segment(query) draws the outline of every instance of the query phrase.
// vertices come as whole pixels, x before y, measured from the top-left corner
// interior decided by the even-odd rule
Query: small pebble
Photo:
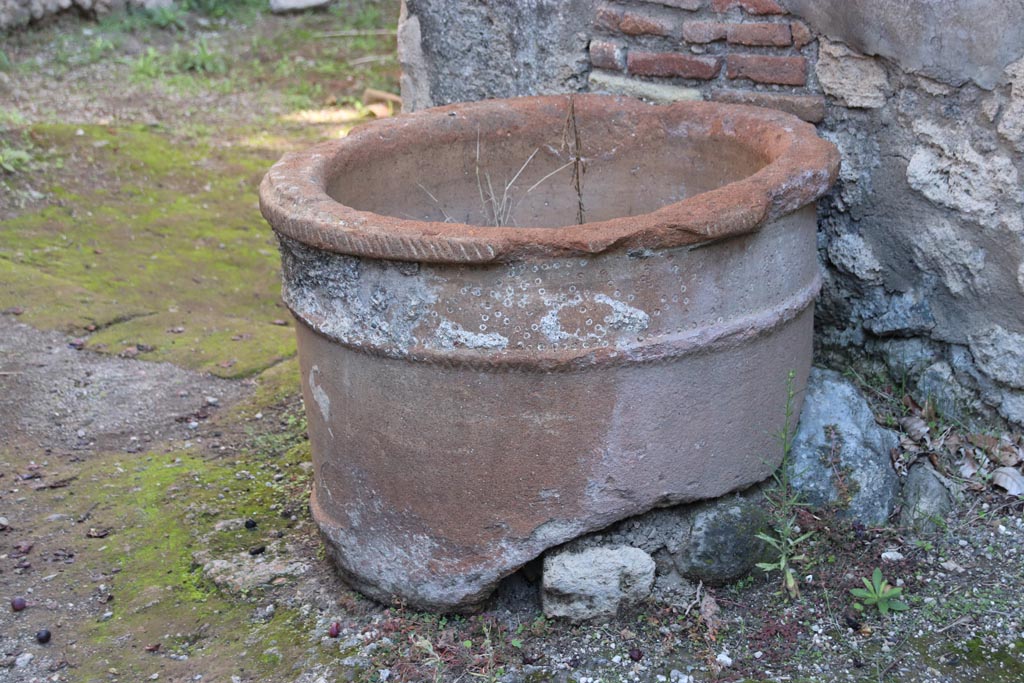
[[[26,652],[19,655],[15,660],[15,668],[26,668],[32,661],[34,658],[34,654]]]

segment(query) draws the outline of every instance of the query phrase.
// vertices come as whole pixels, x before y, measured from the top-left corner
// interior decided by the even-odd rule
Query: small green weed
[[[205,38],[200,38],[192,44],[191,49],[175,49],[173,56],[173,64],[181,72],[193,72],[203,74],[224,74],[227,70],[227,64],[222,54],[210,50]]]
[[[256,13],[264,9],[265,4],[264,0],[184,0],[183,9],[215,18],[221,18],[238,17],[242,15]]]
[[[18,173],[28,168],[33,160],[31,153],[24,149],[17,148],[6,146],[0,146],[0,168],[4,173],[11,174]]]
[[[792,569],[793,563],[803,562],[807,560],[807,555],[798,552],[798,546],[814,534],[810,531],[796,537],[797,529],[794,516],[776,527],[777,537],[763,533],[759,533],[755,536],[765,542],[778,553],[778,559],[772,562],[759,562],[756,566],[766,572],[778,570],[781,574],[783,588],[792,600],[799,597],[799,587]]]
[[[150,23],[162,29],[183,31],[186,27],[185,22],[185,12],[179,7],[175,5],[151,8],[153,9],[145,10]]]
[[[165,60],[164,56],[152,47],[148,47],[145,52],[136,59],[132,64],[133,74],[136,78],[143,79],[156,79],[165,71]]]
[[[9,110],[0,108],[0,132],[10,127],[24,125],[27,121],[21,113],[15,110]]]
[[[913,545],[918,549],[923,551],[929,553],[933,551],[935,547],[931,541],[918,539],[913,541]]]
[[[116,50],[117,46],[112,40],[102,36],[96,36],[88,45],[85,54],[86,63],[92,64],[100,61],[108,54]]]
[[[762,532],[755,535],[767,544],[779,555],[773,562],[759,562],[756,566],[766,572],[780,571],[783,590],[792,599],[799,597],[799,586],[792,568],[793,563],[804,562],[808,558],[797,548],[814,533],[799,534],[795,512],[800,503],[799,494],[794,492],[789,480],[789,464],[796,425],[795,404],[795,371],[790,371],[787,376],[786,387],[786,398],[783,427],[777,435],[783,450],[782,464],[773,475],[775,486],[766,496],[771,504],[774,520],[774,536]]]
[[[887,616],[890,610],[895,611],[904,611],[910,608],[907,604],[897,599],[902,593],[902,588],[891,586],[885,578],[879,568],[875,568],[870,581],[866,578],[862,578],[865,588],[850,589],[851,594],[864,602],[854,602],[854,608],[862,612],[865,606],[876,606],[883,617]]]

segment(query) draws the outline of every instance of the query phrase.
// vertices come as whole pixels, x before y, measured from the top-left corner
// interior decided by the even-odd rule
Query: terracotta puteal
[[[815,250],[815,202],[836,179],[839,155],[811,126],[786,113],[735,105],[690,102],[658,107],[623,98],[577,95],[497,100],[443,107],[363,125],[345,138],[287,155],[269,171],[260,189],[262,211],[281,241],[285,301],[297,319],[299,355],[314,463],[312,512],[338,568],[354,587],[375,598],[433,610],[469,610],[486,598],[500,580],[547,549],[654,507],[716,497],[765,479],[779,465],[789,371],[803,388],[811,362],[813,302],[821,284]]]

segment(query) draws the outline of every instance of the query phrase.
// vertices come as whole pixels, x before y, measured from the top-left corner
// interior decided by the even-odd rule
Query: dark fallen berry
[[[249,549],[249,555],[256,556],[264,553],[266,549],[266,545],[261,545]]]
[[[51,632],[46,629],[42,629],[36,633],[36,637],[37,641],[41,644],[45,644],[49,642],[51,638]]]
[[[628,656],[632,661],[637,662],[641,660],[643,656],[643,652],[637,647],[632,647],[628,652]]]
[[[335,638],[339,637],[341,629],[339,622],[332,622],[328,629],[328,636],[331,638]]]
[[[245,528],[251,530],[256,528],[257,524],[255,520],[251,519],[246,519],[244,523]]]
[[[24,598],[20,597],[16,597],[11,600],[11,607],[13,611],[18,612],[22,611],[27,607],[27,603]]]

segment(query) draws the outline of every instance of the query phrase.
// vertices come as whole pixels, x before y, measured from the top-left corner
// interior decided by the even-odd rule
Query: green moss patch
[[[277,324],[289,318],[279,299],[279,264],[275,239],[258,212],[256,189],[260,176],[276,157],[277,151],[252,147],[223,147],[196,140],[187,145],[148,127],[63,126],[37,125],[30,132],[37,145],[52,150],[65,160],[65,171],[49,189],[50,205],[3,222],[0,232],[0,308],[20,307],[31,324],[80,333],[106,327],[90,344],[98,350],[122,354],[126,345],[142,344],[143,357],[167,360],[227,377],[253,374],[295,353],[291,331]],[[176,335],[166,332],[177,327],[185,331]]]
[[[278,537],[303,539],[307,531],[296,529],[289,501],[306,495],[309,480],[301,463],[310,458],[302,433],[304,422],[296,415],[267,437],[255,437],[253,448],[233,462],[210,461],[189,451],[144,455],[130,463],[108,455],[83,467],[74,493],[79,505],[95,500],[90,523],[113,531],[81,554],[82,569],[99,566],[112,573],[105,615],[83,627],[82,634],[103,656],[79,664],[76,674],[83,680],[99,680],[113,670],[128,680],[141,680],[155,673],[187,681],[197,672],[225,681],[232,675],[257,676],[262,680],[276,680],[284,661],[295,661],[310,645],[312,624],[295,609],[280,607],[267,619],[253,620],[252,614],[262,603],[260,595],[227,595],[207,579],[195,558],[205,552],[218,558],[247,553],[247,549]],[[217,522],[242,518],[258,519],[258,527],[218,529]]]

